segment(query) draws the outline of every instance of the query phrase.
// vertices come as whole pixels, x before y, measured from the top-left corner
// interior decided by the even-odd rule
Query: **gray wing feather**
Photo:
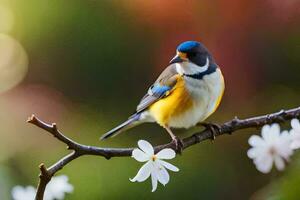
[[[147,94],[142,98],[138,106],[137,107],[137,111],[138,113],[143,111],[149,107],[151,105],[160,99],[165,97],[166,91],[170,91],[175,85],[177,81],[177,77],[178,73],[176,69],[176,67],[173,63],[173,65],[168,66],[161,74],[155,82],[148,90]],[[158,85],[162,87],[168,87],[171,89],[169,90],[164,91],[160,92],[156,92],[158,91],[154,88]]]

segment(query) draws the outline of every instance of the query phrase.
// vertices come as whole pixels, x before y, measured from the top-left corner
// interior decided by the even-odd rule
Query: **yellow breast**
[[[150,106],[149,111],[151,115],[156,121],[156,122],[162,126],[167,126],[169,122],[170,118],[180,114],[184,112],[193,106],[193,102],[185,86],[185,82],[182,76],[178,75],[177,82],[170,94],[166,97],[158,101],[152,105]]]

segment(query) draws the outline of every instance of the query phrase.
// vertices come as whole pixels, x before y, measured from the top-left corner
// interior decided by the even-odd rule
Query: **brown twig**
[[[73,160],[85,155],[93,155],[105,157],[106,159],[110,159],[112,157],[120,157],[131,156],[133,148],[103,148],[92,146],[83,145],[76,142],[67,137],[61,132],[58,129],[55,123],[51,124],[51,125],[44,122],[33,115],[26,122],[33,124],[38,127],[45,130],[55,137],[60,141],[67,145],[68,149],[72,151],[72,152],[48,168],[46,168],[44,164],[40,165],[40,178],[35,199],[38,200],[43,200],[45,189],[47,185],[56,172],[60,170],[70,162]],[[243,119],[238,119],[237,117],[219,126],[219,130],[217,132],[206,129],[200,132],[194,134],[182,140],[183,144],[183,149],[187,148],[202,141],[212,138],[214,136],[219,136],[225,134],[230,134],[237,130],[249,128],[258,128],[264,125],[274,123],[280,123],[296,118],[300,118],[300,107],[288,110],[283,110],[279,112],[251,118]],[[176,150],[176,145],[172,142],[167,144],[161,145],[155,147],[155,151],[157,152],[162,149],[167,147]]]

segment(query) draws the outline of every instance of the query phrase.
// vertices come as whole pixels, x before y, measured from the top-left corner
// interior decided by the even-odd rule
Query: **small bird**
[[[170,61],[169,66],[165,69],[154,83],[148,90],[147,94],[143,97],[138,105],[135,113],[126,121],[103,135],[100,139],[102,140],[116,135],[135,126],[148,122],[156,122],[167,131],[178,148],[182,147],[182,141],[172,132],[171,128],[191,128],[199,123],[205,126],[213,126],[213,124],[203,123],[211,114],[215,112],[221,101],[225,87],[224,79],[221,71],[214,59],[207,49],[202,43],[195,41],[187,41],[180,44],[177,48],[175,57]]]

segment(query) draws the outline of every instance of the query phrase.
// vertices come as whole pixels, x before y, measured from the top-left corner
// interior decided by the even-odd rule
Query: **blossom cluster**
[[[63,200],[65,197],[65,193],[72,193],[74,189],[72,185],[68,182],[68,177],[64,175],[60,175],[62,176],[57,176],[52,178],[52,179],[47,186],[44,196],[44,200]],[[33,186],[28,186],[24,187],[20,186],[15,186],[12,190],[12,196],[13,200],[35,200],[36,190]]]
[[[261,136],[253,135],[249,138],[249,143],[252,147],[247,152],[249,158],[253,159],[254,164],[259,171],[263,173],[267,173],[271,171],[274,164],[277,169],[281,171],[285,168],[286,164],[289,160],[295,150],[300,148],[300,123],[298,119],[292,119],[291,124],[292,129],[289,131],[281,131],[279,124],[265,125],[261,131]],[[138,143],[139,148],[133,150],[132,157],[139,162],[146,162],[140,169],[135,177],[129,181],[136,182],[142,182],[151,177],[152,187],[152,193],[157,189],[157,183],[159,182],[164,185],[168,183],[170,179],[167,169],[171,171],[178,172],[179,170],[177,167],[163,160],[165,159],[169,160],[175,158],[176,154],[172,149],[168,148],[162,150],[155,155],[153,146],[148,142],[144,140],[140,140]]]
[[[300,123],[298,119],[293,119],[291,122],[291,127],[292,127],[290,131],[281,131],[279,124],[265,125],[262,129],[261,136],[255,135],[251,136],[248,141],[252,148],[249,149],[247,153],[248,157],[252,159],[257,169],[258,170],[263,173],[269,173],[272,169],[274,163],[276,168],[280,171],[284,170],[286,164],[290,159],[293,154],[294,150],[299,149],[300,147]]]
[[[291,122],[291,131],[281,131],[279,124],[265,125],[261,131],[261,136],[253,135],[249,138],[248,142],[252,146],[247,153],[248,157],[252,159],[257,169],[263,173],[267,173],[271,171],[274,164],[277,169],[281,171],[285,168],[287,162],[289,161],[295,150],[300,148],[300,123],[298,119],[293,119]],[[132,157],[139,162],[146,162],[139,170],[135,177],[129,180],[133,182],[142,182],[146,180],[150,177],[152,185],[152,192],[156,191],[159,182],[160,183],[165,186],[169,182],[170,176],[168,170],[175,172],[180,171],[177,167],[170,163],[165,161],[175,158],[176,154],[174,150],[170,148],[166,148],[156,153],[152,145],[148,142],[144,140],[138,140],[138,147],[132,151]],[[44,199],[47,200],[63,200],[65,196],[65,193],[71,193],[74,189],[72,185],[68,183],[68,176],[59,176],[52,178],[46,189]],[[14,200],[33,200],[37,190],[31,186],[24,187],[16,186],[12,190],[12,196]]]

